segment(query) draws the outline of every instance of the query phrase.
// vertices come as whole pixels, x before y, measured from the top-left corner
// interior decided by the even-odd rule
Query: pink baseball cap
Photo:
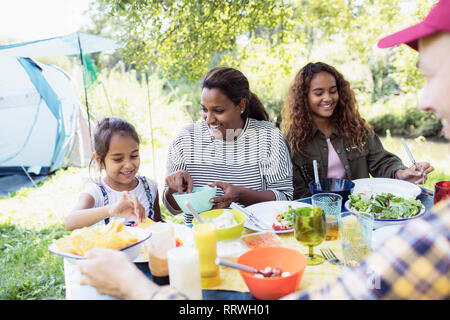
[[[418,40],[426,36],[442,31],[450,32],[450,0],[441,0],[436,4],[435,4],[423,21],[417,24],[385,37],[378,42],[378,48],[386,48],[405,43],[413,49],[418,50]]]

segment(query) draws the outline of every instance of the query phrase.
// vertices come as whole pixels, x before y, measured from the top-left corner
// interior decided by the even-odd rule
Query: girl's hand
[[[214,182],[214,183],[207,184],[212,187],[216,186],[222,189],[224,193],[224,195],[217,197],[211,199],[210,201],[214,203],[214,205],[212,209],[217,209],[228,208],[232,201],[233,202],[239,202],[240,196],[240,194],[243,188],[228,183],[222,182]]]
[[[186,190],[187,193],[191,193],[193,188],[193,182],[192,178],[188,172],[183,170],[180,170],[166,177],[165,181],[169,189],[170,194],[177,192],[182,195]]]
[[[419,162],[418,161],[417,166],[419,170],[417,170],[416,166],[411,166],[410,168],[403,170],[397,170],[395,174],[395,178],[417,184],[421,184],[425,183],[427,178],[427,174],[433,171],[435,169],[427,162]],[[422,172],[424,177],[422,178]]]
[[[127,192],[123,192],[120,201],[110,206],[110,217],[120,217],[138,222],[143,222],[145,219],[145,210],[136,197],[131,197]]]

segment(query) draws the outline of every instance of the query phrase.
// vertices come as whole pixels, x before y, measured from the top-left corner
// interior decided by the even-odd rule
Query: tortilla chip
[[[123,219],[115,219],[107,225],[86,227],[75,230],[69,235],[54,241],[59,251],[84,256],[86,252],[87,252],[95,247],[108,248],[116,250],[119,250],[139,241],[139,238],[134,234],[126,229],[123,224]]]
[[[156,223],[156,222],[147,217],[145,217],[145,221],[138,224],[138,227],[143,228],[147,228]]]

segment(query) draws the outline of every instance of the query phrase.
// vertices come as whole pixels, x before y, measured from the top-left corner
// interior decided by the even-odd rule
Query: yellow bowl
[[[244,223],[246,219],[246,215],[239,211],[230,209],[226,209],[234,214],[234,218],[238,224],[234,226],[226,228],[217,229],[217,240],[219,241],[237,238],[242,234]],[[199,214],[200,217],[207,221],[211,219],[216,218],[222,214],[225,209],[214,209],[216,210],[211,210],[203,212]],[[193,224],[197,224],[198,222],[194,217]]]

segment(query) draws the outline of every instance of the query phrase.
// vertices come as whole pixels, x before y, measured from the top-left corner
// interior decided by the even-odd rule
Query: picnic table
[[[238,270],[220,266],[221,283],[217,286],[210,289],[202,289],[203,300],[254,300],[256,299],[249,291]],[[331,264],[326,261],[319,265],[306,266],[302,279],[297,290],[304,290],[312,286],[324,284],[337,277],[343,273],[343,267]],[[298,250],[306,255],[308,251],[308,248],[299,243],[294,237],[294,232],[279,234],[278,235],[282,240],[282,246]],[[342,252],[341,239],[331,241],[324,241],[319,245],[314,248],[315,252],[320,252],[320,248],[327,247],[331,248],[338,256],[342,257]],[[426,209],[424,216],[428,215],[433,205],[433,200],[432,191],[427,189],[421,188],[426,193],[421,193],[417,198],[423,203]],[[148,278],[152,279],[152,275],[146,262],[134,263]],[[297,201],[311,204],[311,197],[294,200]],[[244,228],[243,234],[253,233],[254,231]]]

